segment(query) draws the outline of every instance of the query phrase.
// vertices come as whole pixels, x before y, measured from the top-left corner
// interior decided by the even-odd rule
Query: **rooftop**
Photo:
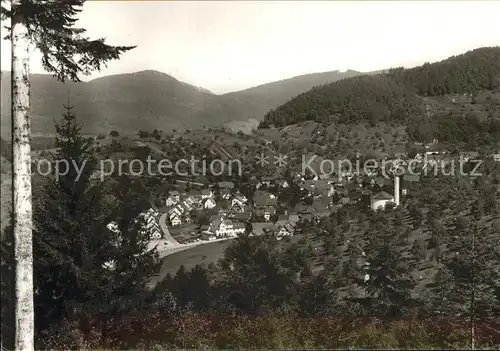
[[[390,194],[386,192],[383,191],[378,193],[372,197],[372,200],[392,200],[394,199],[393,195]]]

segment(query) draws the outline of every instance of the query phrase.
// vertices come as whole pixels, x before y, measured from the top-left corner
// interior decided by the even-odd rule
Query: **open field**
[[[180,251],[170,255],[164,258],[159,274],[152,281],[154,284],[164,279],[169,273],[173,275],[177,272],[180,266],[183,265],[188,271],[198,264],[203,265],[207,265],[211,263],[216,263],[221,257],[222,259],[225,250],[233,240],[225,240],[223,241],[216,241],[216,242],[198,245],[192,248]]]

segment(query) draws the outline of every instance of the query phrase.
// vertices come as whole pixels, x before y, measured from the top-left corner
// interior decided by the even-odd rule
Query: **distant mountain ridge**
[[[50,74],[35,74],[31,75],[32,87],[32,129],[33,133],[50,134],[54,132],[54,119],[59,119],[63,110],[62,105],[67,103],[69,97],[79,123],[83,124],[83,130],[88,133],[107,133],[111,130],[134,134],[139,130],[152,130],[191,129],[213,125],[222,125],[232,121],[245,121],[251,118],[261,120],[266,112],[281,105],[295,96],[315,86],[359,75],[364,73],[353,71],[340,72],[336,71],[310,74],[269,83],[240,91],[217,95],[204,88],[194,86],[180,81],[168,74],[150,70],[102,77],[86,82],[75,83],[69,82],[63,84],[56,81]],[[10,72],[2,72],[2,111],[2,136],[8,137],[10,129]]]

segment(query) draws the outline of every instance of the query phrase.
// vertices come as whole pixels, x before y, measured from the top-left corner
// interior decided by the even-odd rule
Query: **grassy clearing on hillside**
[[[190,249],[184,250],[168,256],[163,259],[163,263],[159,273],[158,279],[163,280],[169,273],[174,275],[182,264],[188,271],[198,264],[203,265],[207,265],[211,263],[216,263],[219,259],[223,257],[225,249],[229,246],[232,240],[227,240],[225,241],[220,241],[196,246]]]

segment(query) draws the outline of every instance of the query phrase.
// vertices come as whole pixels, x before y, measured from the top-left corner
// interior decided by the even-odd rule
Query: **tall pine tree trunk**
[[[29,114],[30,106],[29,47],[29,42],[27,26],[25,20],[21,14],[16,14],[11,18],[12,32],[12,112],[13,180],[12,185],[13,223],[15,267],[15,350],[34,350],[34,311],[33,278],[32,220],[31,156],[30,151],[30,118]],[[12,11],[19,7],[21,0],[11,0]]]

